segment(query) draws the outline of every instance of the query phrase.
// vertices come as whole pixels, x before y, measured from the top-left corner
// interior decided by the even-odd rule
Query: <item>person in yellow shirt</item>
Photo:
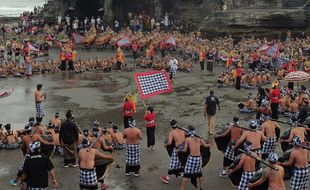
[[[124,60],[124,55],[120,47],[117,49],[116,56],[116,70],[121,70],[122,64],[124,63],[125,59]]]

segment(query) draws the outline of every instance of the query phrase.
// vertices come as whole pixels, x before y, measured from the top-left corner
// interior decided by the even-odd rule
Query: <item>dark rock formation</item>
[[[64,1],[60,0],[49,0],[45,7],[44,15],[52,21],[60,13],[64,15],[68,14],[82,18],[86,16],[93,16],[102,15],[104,20],[111,21],[116,17],[122,20],[127,18],[128,12],[139,12],[143,10],[153,15],[158,18],[162,18],[166,11],[179,18],[191,18],[198,28],[202,28],[207,31],[214,31],[230,33],[236,33],[244,31],[250,31],[252,32],[256,30],[263,31],[263,30],[270,31],[270,28],[282,30],[285,29],[292,29],[305,30],[310,27],[310,0],[224,0],[227,6],[227,11],[219,11],[220,3],[223,0],[68,0]]]

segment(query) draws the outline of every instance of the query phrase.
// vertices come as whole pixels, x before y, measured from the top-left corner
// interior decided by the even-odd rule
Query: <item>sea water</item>
[[[47,0],[0,0],[0,17],[18,17],[22,12],[27,11],[33,11],[34,7],[37,6],[43,6],[44,4]]]

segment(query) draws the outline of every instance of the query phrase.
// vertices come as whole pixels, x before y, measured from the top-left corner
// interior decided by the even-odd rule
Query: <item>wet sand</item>
[[[142,103],[139,101],[136,115],[137,125],[143,132],[144,137],[141,143],[141,177],[128,176],[124,176],[125,170],[125,150],[114,152],[115,163],[109,170],[106,183],[110,185],[110,189],[118,190],[129,189],[137,190],[180,189],[181,180],[172,176],[169,184],[164,184],[159,180],[159,175],[166,175],[170,159],[163,145],[169,131],[169,119],[176,119],[181,127],[194,126],[199,134],[210,141],[212,154],[210,163],[202,170],[205,177],[205,189],[214,190],[219,189],[232,190],[238,187],[232,187],[228,178],[219,178],[218,174],[222,167],[223,154],[216,149],[213,138],[207,134],[206,121],[203,116],[204,98],[209,95],[209,90],[214,89],[221,102],[221,110],[217,114],[217,129],[232,121],[233,116],[239,116],[245,126],[248,120],[254,118],[256,114],[240,114],[236,105],[246,100],[248,92],[256,93],[255,90],[244,90],[238,91],[233,88],[214,88],[214,83],[219,73],[223,70],[222,66],[215,66],[215,75],[210,75],[206,72],[200,72],[199,65],[195,64],[193,73],[177,73],[176,83],[172,83],[174,93],[161,95],[146,100],[146,104],[154,106],[157,113],[156,146],[156,150],[147,152],[146,145],[145,124],[143,117]],[[60,111],[61,117],[64,118],[66,110],[72,109],[78,124],[80,128],[90,128],[93,121],[98,120],[104,126],[111,120],[123,129],[123,121],[121,108],[125,94],[136,87],[132,73],[147,71],[138,69],[133,72],[112,73],[88,72],[82,74],[62,73],[34,76],[30,79],[16,79],[0,80],[0,89],[16,88],[14,94],[6,98],[0,99],[1,108],[0,113],[0,123],[11,123],[14,129],[23,128],[29,117],[35,115],[33,95],[37,83],[43,83],[43,89],[47,94],[47,99],[44,103],[46,114],[44,118],[45,125],[56,111]],[[0,189],[10,190],[19,189],[9,184],[9,180],[15,176],[23,158],[20,150],[9,151],[0,149]],[[56,173],[59,185],[58,189],[65,190],[73,190],[78,189],[78,168],[63,168],[63,159],[56,154],[52,160],[56,168]],[[78,56],[82,57],[111,55],[111,53],[100,53],[93,50],[89,52],[79,51]],[[51,50],[51,55],[57,58],[57,51]],[[194,189],[188,181],[187,189]],[[122,168],[114,168],[117,163]],[[279,145],[276,151],[281,154]],[[130,65],[131,59],[127,59]]]

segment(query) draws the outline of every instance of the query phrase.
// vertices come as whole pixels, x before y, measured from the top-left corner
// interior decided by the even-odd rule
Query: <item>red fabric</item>
[[[126,116],[133,116],[134,110],[134,106],[133,102],[129,101],[128,101],[124,103],[123,108],[123,115]]]
[[[258,57],[256,52],[254,52],[253,55],[252,59],[253,57],[253,61],[257,61],[257,59]]]
[[[270,97],[270,102],[273,103],[278,103],[280,101],[281,95],[280,90],[278,89],[272,89],[270,92],[269,99]]]
[[[167,47],[166,43],[164,42],[160,42],[160,45],[161,49],[166,49]]]
[[[240,68],[237,68],[236,72],[236,76],[239,77],[240,77],[243,71],[243,68],[239,67]]]
[[[132,50],[135,51],[137,51],[138,47],[138,46],[135,42],[132,46]]]
[[[153,113],[149,113],[144,116],[144,121],[145,119],[147,123],[146,127],[154,127],[155,125],[155,112],[151,112]]]

